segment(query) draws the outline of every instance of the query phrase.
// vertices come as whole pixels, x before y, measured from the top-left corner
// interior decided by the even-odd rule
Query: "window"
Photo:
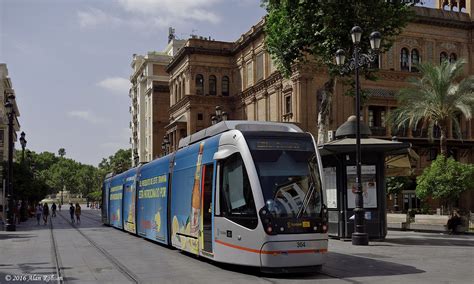
[[[249,180],[244,163],[239,153],[235,153],[226,159],[221,163],[220,174],[220,211],[222,216],[250,229],[256,229],[258,222],[255,204]]]
[[[264,69],[263,58],[263,52],[256,56],[256,80],[257,82],[262,79],[263,79],[264,74],[263,69]]]
[[[400,63],[400,67],[402,71],[409,70],[409,66],[408,49],[406,48],[402,48],[401,53]]]
[[[247,87],[249,87],[253,85],[253,65],[251,61],[249,62],[248,62],[246,66],[247,76]]]
[[[228,96],[229,94],[229,78],[226,76],[225,75],[222,79],[222,96]]]
[[[449,58],[448,57],[448,56],[446,52],[441,52],[440,55],[440,63],[441,63]]]
[[[209,95],[215,96],[217,94],[216,89],[216,77],[213,75],[212,74],[209,78]]]
[[[287,95],[286,97],[285,95],[285,114],[293,113],[292,112],[292,108],[291,95]]]
[[[368,120],[369,127],[373,127],[375,125],[374,122],[374,110],[369,109]]]
[[[200,121],[203,120],[203,114],[202,113],[198,113],[197,115],[197,119]]]
[[[204,82],[203,75],[199,74],[197,74],[195,80],[196,90],[196,94],[199,95],[203,95],[204,93]]]
[[[449,57],[449,61],[450,63],[454,63],[457,59],[457,55],[455,53],[451,53]]]
[[[418,72],[417,66],[420,62],[420,58],[419,53],[417,49],[413,49],[411,52],[411,70],[409,71],[414,72]]]

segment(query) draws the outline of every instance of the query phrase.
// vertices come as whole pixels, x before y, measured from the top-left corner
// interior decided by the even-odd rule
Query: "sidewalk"
[[[390,230],[413,231],[425,232],[442,233],[448,233],[446,226],[448,220],[448,216],[444,215],[415,215],[415,219],[414,222],[406,223],[406,214],[401,214],[387,213],[387,228]],[[474,231],[470,230],[467,227],[465,232],[460,232],[457,234],[465,234],[474,235]]]

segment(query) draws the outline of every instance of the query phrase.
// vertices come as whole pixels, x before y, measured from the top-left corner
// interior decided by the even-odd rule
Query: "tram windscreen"
[[[292,218],[313,217],[320,216],[322,207],[321,183],[315,149],[312,139],[309,135],[302,135],[290,135],[275,137],[246,137],[254,163],[256,167],[267,208],[274,217]]]

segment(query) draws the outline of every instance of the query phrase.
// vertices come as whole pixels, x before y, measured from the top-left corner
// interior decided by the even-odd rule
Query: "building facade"
[[[6,64],[0,63],[0,92],[1,96],[0,105],[0,158],[2,163],[0,165],[0,181],[2,181],[2,185],[0,187],[0,210],[1,220],[3,220],[5,205],[6,190],[5,183],[6,173],[3,166],[8,160],[9,145],[8,140],[8,116],[4,105],[7,101],[9,95],[16,95],[14,91],[12,83],[8,73],[8,69]],[[10,100],[13,104],[14,115],[13,122],[13,138],[14,144],[17,140],[17,134],[20,130],[20,125],[18,118],[20,115],[16,100]]]
[[[140,163],[148,162],[159,156],[161,152],[161,146],[165,132],[165,127],[168,123],[169,116],[167,110],[163,111],[170,104],[169,87],[169,76],[166,72],[165,69],[174,55],[184,43],[183,41],[172,39],[168,45],[164,52],[149,52],[144,56],[134,54],[131,64],[134,73],[130,76],[131,86],[129,93],[132,103],[129,110],[131,115],[130,127],[132,134],[130,141],[132,148],[132,164],[135,166]]]
[[[229,115],[229,119],[288,122],[293,123],[317,136],[317,116],[320,106],[322,89],[328,78],[325,68],[310,62],[296,67],[290,78],[285,78],[276,70],[271,58],[265,49],[264,18],[234,42],[224,42],[201,38],[190,38],[173,58],[165,70],[169,75],[169,107],[163,106],[163,112],[169,111],[169,121],[165,128],[166,134],[170,141],[170,150],[176,149],[179,139],[211,125],[211,118],[217,105],[221,106]],[[439,150],[439,140],[429,141],[426,131],[420,128],[395,131],[388,125],[387,118],[397,105],[395,95],[398,90],[408,86],[407,78],[419,75],[416,64],[422,62],[438,63],[442,60],[456,60],[462,58],[468,61],[464,71],[466,76],[474,74],[474,52],[473,35],[474,1],[457,1],[459,7],[450,7],[447,1],[437,1],[437,8],[415,7],[416,17],[397,39],[391,49],[379,57],[377,81],[361,81],[362,89],[369,94],[362,111],[363,120],[371,129],[373,137],[387,139],[397,136],[398,140],[410,142],[420,158],[414,166],[416,176],[437,157]],[[474,164],[474,123],[463,117],[459,117],[462,135],[458,137],[453,130],[449,130],[448,147],[451,155],[461,162]],[[350,88],[338,79],[330,113],[330,135],[355,112],[355,103],[353,98],[343,95]],[[405,210],[417,207],[419,203],[413,191],[406,191],[399,200],[399,207]],[[467,192],[459,205],[464,208],[474,208],[474,194]],[[435,129],[435,138],[439,136]]]

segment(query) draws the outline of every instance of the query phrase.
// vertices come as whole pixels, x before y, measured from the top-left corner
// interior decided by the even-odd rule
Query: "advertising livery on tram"
[[[264,122],[238,121],[224,121],[180,140],[177,151],[120,174],[106,177],[103,186],[103,201],[102,214],[104,223],[148,239],[219,262],[259,267],[265,271],[294,271],[315,269],[323,264],[328,245],[327,228],[327,213],[323,191],[321,160],[313,137],[292,124]]]

